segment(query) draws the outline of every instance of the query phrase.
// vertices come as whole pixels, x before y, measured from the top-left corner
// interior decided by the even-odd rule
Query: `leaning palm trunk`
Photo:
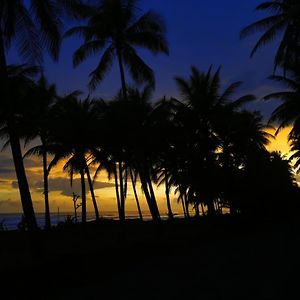
[[[43,148],[42,158],[43,162],[43,168],[44,184],[44,188],[45,206],[45,229],[48,230],[51,228],[50,205],[49,207],[49,196],[48,179],[49,173],[47,163],[47,152],[44,140],[42,140]]]
[[[86,212],[86,192],[85,179],[85,175],[84,170],[82,167],[80,171],[81,181],[82,199],[82,224],[86,224],[87,217]]]
[[[34,211],[31,196],[27,179],[24,166],[19,138],[14,130],[13,121],[12,124],[8,124],[10,142],[13,158],[16,173],[19,187],[19,191],[23,210],[25,219],[29,230],[33,231],[37,230],[37,225]],[[0,88],[3,93],[4,97],[3,96],[4,101],[7,101],[8,94],[6,80],[7,82],[7,66],[5,52],[4,42],[2,29],[0,23]]]
[[[154,221],[160,220],[160,216],[154,193],[149,175],[147,175],[147,171],[146,171],[141,168],[139,171],[141,181],[143,190],[144,191],[148,206],[152,217]],[[149,182],[150,180],[150,184]]]
[[[86,164],[85,169],[87,176],[89,186],[91,194],[93,204],[95,212],[96,221],[99,221],[100,219],[98,207],[95,194],[94,191],[93,183],[91,177],[89,169],[87,165]]]
[[[151,179],[149,177],[148,182],[148,184],[151,197],[154,209],[156,213],[158,219],[160,219],[160,215],[159,210],[158,208],[156,199],[152,183]]]
[[[170,189],[168,179],[167,171],[165,168],[165,191],[167,204],[168,214],[169,219],[173,219],[173,214],[171,206],[170,195]]]
[[[133,189],[136,202],[139,215],[139,217],[142,221],[143,219],[143,217],[140,205],[138,196],[136,188],[136,181],[134,177],[134,175],[132,169],[130,169],[130,173]]]
[[[18,135],[14,132],[12,124],[8,124],[10,142],[13,158],[16,174],[18,182],[22,206],[26,223],[29,231],[36,231],[38,227],[37,226],[35,215],[28,183],[25,171],[22,154],[21,149],[20,141]]]

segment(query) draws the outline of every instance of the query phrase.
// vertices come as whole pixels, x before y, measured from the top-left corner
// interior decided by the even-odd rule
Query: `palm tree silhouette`
[[[270,122],[279,122],[278,131],[281,129],[290,125],[297,125],[300,121],[300,106],[298,101],[300,89],[300,64],[296,64],[289,72],[289,78],[286,76],[270,76],[269,79],[277,82],[284,86],[286,89],[285,91],[272,93],[263,97],[263,100],[268,100],[277,99],[282,103],[274,110],[271,117]]]
[[[217,151],[220,146],[220,140],[217,131],[219,121],[224,118],[224,107],[237,107],[255,99],[252,95],[243,96],[234,101],[232,97],[242,82],[236,82],[230,85],[222,93],[220,90],[221,86],[220,71],[219,67],[215,73],[212,73],[212,67],[210,67],[207,73],[201,72],[195,67],[191,67],[191,77],[187,80],[180,77],[175,78],[182,100],[185,105],[182,110],[181,116],[185,131],[190,131],[185,133],[189,138],[185,152],[189,153],[189,157],[195,157],[196,160],[187,159],[191,164],[188,168],[189,173],[188,177],[193,182],[195,182],[194,186],[189,188],[189,194],[192,201],[199,199],[200,195],[208,201],[204,201],[208,208],[208,214],[215,214],[213,199],[217,194],[216,182],[218,181],[215,175],[218,174],[216,160]],[[199,188],[201,180],[204,188],[200,191]],[[200,202],[197,202],[195,208],[197,209]],[[213,196],[212,194],[213,189],[215,191]],[[219,111],[223,111],[221,115]]]
[[[9,66],[7,69],[7,76],[6,87],[7,95],[0,102],[0,136],[7,139],[7,145],[10,144],[12,152],[19,188],[21,201],[25,219],[28,226],[29,230],[36,230],[37,226],[29,187],[26,176],[23,160],[20,142],[20,139],[26,136],[30,127],[28,123],[30,112],[34,107],[33,99],[35,84],[32,78],[38,74],[39,69],[35,67],[27,67],[25,64],[20,66]]]
[[[154,191],[151,180],[152,170],[152,162],[151,153],[155,153],[152,148],[151,137],[147,135],[150,131],[147,126],[147,118],[152,108],[150,104],[150,98],[152,94],[152,88],[149,86],[140,91],[134,88],[128,88],[128,100],[123,102],[123,96],[121,91],[112,101],[106,103],[98,102],[100,113],[102,112],[102,120],[99,124],[99,129],[102,133],[99,138],[97,151],[93,154],[95,158],[94,162],[99,164],[99,170],[104,168],[108,172],[109,178],[113,177],[115,181],[116,193],[117,202],[120,220],[125,220],[125,208],[127,193],[127,182],[130,177],[133,187],[140,218],[142,214],[139,205],[139,200],[136,191],[136,181],[139,178],[153,219],[159,219],[159,214]],[[119,135],[119,128],[122,128],[124,132],[118,139],[114,138]]]
[[[7,68],[7,62],[6,53],[13,42],[16,42],[17,49],[21,57],[27,62],[42,63],[42,49],[46,48],[51,56],[56,60],[58,59],[59,49],[61,38],[62,17],[67,14],[73,14],[73,17],[82,5],[79,0],[73,0],[51,1],[47,0],[43,1],[36,1],[32,0],[29,2],[21,0],[3,0],[0,4],[0,86],[3,96],[0,101],[8,101],[11,97],[11,90],[8,90],[9,82],[9,74]],[[32,202],[30,193],[19,146],[18,137],[16,139],[13,128],[7,132],[12,135],[9,138],[16,170],[23,208],[25,207],[24,216],[29,224],[29,230],[33,230],[37,227],[32,208]],[[11,121],[8,127],[14,127]]]
[[[164,23],[161,16],[153,11],[150,11],[140,16],[136,6],[137,0],[99,0],[96,7],[91,11],[87,25],[75,27],[66,32],[65,37],[69,36],[78,35],[84,37],[84,44],[74,53],[73,60],[74,67],[84,61],[87,57],[98,53],[104,51],[100,61],[96,68],[90,75],[91,79],[89,85],[92,90],[103,80],[106,74],[112,66],[114,58],[117,58],[120,72],[123,94],[123,98],[127,100],[125,73],[125,66],[134,80],[138,83],[148,82],[149,84],[154,85],[154,75],[151,69],[140,57],[136,51],[135,47],[140,47],[146,49],[155,54],[162,52],[168,54],[168,46],[166,40]]]
[[[168,99],[165,97],[157,103],[153,109],[149,117],[150,126],[153,136],[157,154],[157,157],[154,163],[157,182],[159,186],[164,185],[165,189],[166,200],[168,216],[171,220],[174,216],[171,205],[170,193],[173,183],[172,173],[177,164],[177,156],[179,153],[174,145],[178,136],[177,124],[175,118],[177,111],[177,107],[178,103],[175,103],[176,99]]]
[[[93,102],[88,99],[82,101],[78,99],[80,92],[74,92],[66,96],[54,106],[53,121],[54,125],[52,130],[53,140],[56,144],[55,150],[53,152],[54,158],[50,163],[48,169],[50,170],[60,162],[60,161],[65,160],[63,169],[69,173],[72,185],[74,173],[78,173],[80,175],[82,195],[81,193],[82,205],[82,223],[86,224],[86,195],[85,174],[88,178],[88,182],[91,192],[93,204],[95,211],[96,219],[99,220],[99,212],[88,167],[88,156],[94,146],[95,127],[95,123],[97,119],[96,111],[93,108]]]
[[[299,60],[300,32],[299,28],[300,22],[300,3],[296,0],[274,0],[270,1],[266,1],[255,8],[259,11],[264,10],[273,14],[244,28],[241,32],[241,38],[247,37],[257,32],[263,31],[263,34],[255,45],[251,53],[251,57],[261,48],[272,41],[277,37],[282,35],[278,49],[275,58],[274,62],[275,70],[280,64],[286,69],[294,62]]]
[[[26,138],[27,143],[32,140],[38,137],[41,141],[41,145],[32,148],[25,153],[24,157],[31,155],[37,155],[42,157],[43,168],[44,186],[45,208],[45,229],[50,229],[51,227],[50,209],[49,202],[49,194],[48,179],[49,175],[48,164],[48,157],[47,159],[48,152],[53,145],[50,138],[51,132],[50,124],[51,122],[51,109],[55,102],[58,98],[55,85],[48,85],[46,78],[42,76],[37,83],[33,96],[35,100],[35,106],[32,112],[32,116],[30,116],[31,128]]]

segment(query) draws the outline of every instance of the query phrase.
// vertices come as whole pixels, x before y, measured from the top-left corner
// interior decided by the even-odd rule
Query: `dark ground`
[[[12,232],[0,232],[0,299],[6,300],[15,299],[82,299],[87,300],[96,299],[236,299],[268,300],[273,299],[300,299],[298,288],[300,277],[300,227],[294,222],[276,224],[269,222],[247,221],[225,217],[212,220],[179,220],[157,224],[150,222],[129,221],[124,224],[112,221],[104,221],[99,224],[89,224],[84,231],[80,226],[38,233],[36,237],[31,237],[24,233]]]

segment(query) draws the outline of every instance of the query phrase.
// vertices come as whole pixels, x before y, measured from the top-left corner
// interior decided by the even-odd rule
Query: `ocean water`
[[[0,212],[0,230],[18,230],[18,225],[22,219],[22,213],[11,213],[1,214]],[[63,212],[59,213],[51,213],[51,225],[55,226],[61,222],[64,222],[69,216],[74,217],[74,214],[70,212]],[[36,217],[38,225],[42,229],[45,225],[45,217],[44,213],[36,213]],[[107,219],[118,220],[118,216],[117,212],[106,212],[100,217]],[[125,215],[127,219],[138,219],[139,217],[137,213],[133,212],[129,212]],[[87,213],[87,221],[92,221],[96,219],[94,213]],[[150,221],[151,217],[149,214],[143,214],[143,218]],[[80,212],[78,212],[78,219],[80,222]],[[163,215],[162,218],[168,217]]]

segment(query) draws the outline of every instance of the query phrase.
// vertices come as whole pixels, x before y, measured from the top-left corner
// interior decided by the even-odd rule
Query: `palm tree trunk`
[[[202,201],[200,202],[201,204],[202,216],[205,216],[206,215],[205,212],[204,206]]]
[[[187,218],[190,218],[189,208],[189,204],[187,196],[187,193],[185,189],[183,189],[183,200],[185,205]]]
[[[45,229],[48,230],[51,228],[50,206],[49,205],[49,193],[48,182],[48,178],[49,172],[48,174],[47,157],[47,150],[46,148],[44,139],[40,139],[42,140],[43,154],[42,152],[43,168],[44,184],[44,188],[45,208]]]
[[[76,203],[73,199],[74,214],[75,220],[75,222],[76,224],[78,219],[77,218],[77,210]]]
[[[125,169],[124,184],[124,195],[125,201],[127,197],[128,185],[128,168],[125,164],[124,169]]]
[[[160,220],[159,211],[158,213],[158,208],[155,208],[156,205],[157,207],[157,204],[153,203],[153,199],[150,194],[149,189],[148,183],[145,174],[145,170],[144,172],[141,168],[139,171],[139,173],[140,177],[142,185],[142,186],[145,196],[150,212],[153,220],[155,221]]]
[[[80,173],[81,178],[81,182],[82,200],[82,224],[86,224],[87,215],[86,214],[86,194],[85,177],[84,170],[85,169],[81,168]]]
[[[173,214],[171,206],[170,196],[170,192],[168,178],[167,171],[165,168],[165,191],[167,204],[168,214],[169,219],[173,219]]]
[[[120,189],[120,220],[123,221],[125,220],[125,200],[124,189],[123,172],[123,168],[122,163],[123,162],[119,161],[119,171]]]
[[[183,214],[184,212],[184,217],[187,218],[186,206],[184,198],[183,190],[181,186],[179,188],[180,195],[178,199],[178,203],[180,201],[182,206]]]
[[[19,136],[14,132],[14,128],[12,124],[8,124],[9,130],[9,136],[11,148],[15,169],[19,187],[19,191],[23,210],[25,219],[28,226],[28,231],[36,231],[38,228],[35,216],[33,205],[28,183],[24,166],[20,143]],[[3,96],[1,101],[8,101],[7,86],[6,82],[8,78],[7,75],[7,65],[5,51],[5,47],[3,35],[2,24],[2,10],[0,13],[0,87]]]
[[[117,170],[116,163],[114,163],[114,171],[115,187],[117,201],[117,205],[119,217],[120,220],[121,218],[121,213],[120,196],[119,192],[118,175]]]
[[[215,209],[214,205],[214,201],[210,199],[209,199],[207,203],[207,208],[208,208],[207,212],[208,216],[214,216],[216,212]]]
[[[195,203],[195,207],[194,205],[195,209],[195,217],[198,217],[196,218],[200,217],[199,204],[200,203]]]
[[[151,197],[151,201],[153,206],[154,211],[155,211],[157,221],[158,220],[160,220],[160,213],[158,208],[156,199],[152,183],[151,179],[148,173],[147,175],[147,182],[148,184]]]
[[[117,52],[119,67],[121,79],[122,88],[123,96],[124,101],[127,101],[127,89],[125,77],[125,73],[123,64],[122,53],[119,47],[118,46]]]
[[[94,191],[93,183],[91,178],[89,169],[86,163],[85,168],[85,169],[87,176],[88,182],[91,194],[93,204],[95,212],[96,221],[98,221],[100,220],[98,207],[95,194]]]
[[[136,189],[136,183],[132,169],[130,169],[130,173],[133,189],[136,202],[139,215],[140,219],[143,220],[143,217],[139,201],[138,195]]]
[[[187,218],[186,208],[185,205],[184,200],[182,196],[179,197],[181,198],[177,199],[181,201],[182,208],[184,215],[185,218]]]
[[[23,210],[26,223],[27,223],[29,231],[36,231],[38,228],[37,224],[34,210],[31,196],[27,179],[22,155],[20,141],[18,135],[14,132],[12,124],[8,124],[9,132],[9,136],[11,148],[15,169],[19,187],[19,191]]]

